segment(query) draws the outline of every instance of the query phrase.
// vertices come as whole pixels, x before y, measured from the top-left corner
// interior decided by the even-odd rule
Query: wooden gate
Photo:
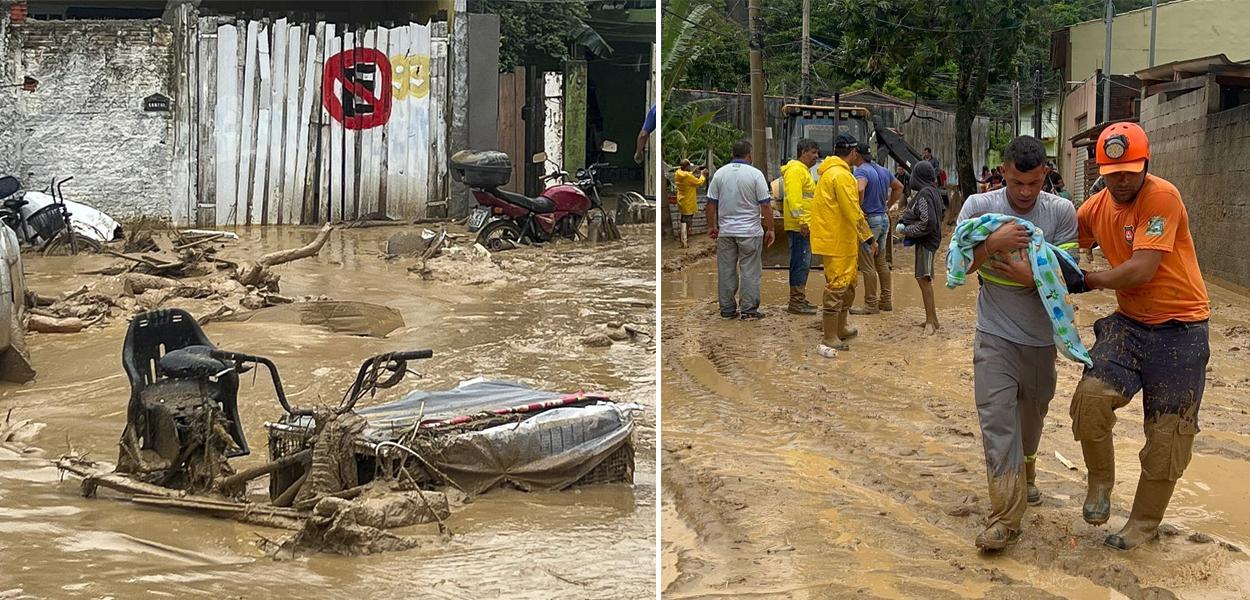
[[[380,216],[408,220],[425,217],[428,200],[443,198],[445,151],[443,116],[446,106],[447,45],[445,38],[431,38],[430,27],[413,23],[397,27],[346,27],[334,24],[246,21],[222,24],[203,17],[199,30],[217,34],[201,36],[198,48],[201,117],[198,131],[200,208],[196,218],[201,226],[253,225],[314,223]]]

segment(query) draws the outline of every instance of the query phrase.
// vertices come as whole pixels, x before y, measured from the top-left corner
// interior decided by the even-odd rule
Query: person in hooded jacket
[[[920,161],[913,169],[910,180],[911,187],[915,192],[897,227],[900,237],[915,244],[915,276],[920,288],[926,315],[924,326],[926,335],[933,335],[940,327],[937,316],[932,282],[935,256],[942,239],[941,223],[944,211],[943,200],[938,186],[937,175],[933,165],[927,161]]]

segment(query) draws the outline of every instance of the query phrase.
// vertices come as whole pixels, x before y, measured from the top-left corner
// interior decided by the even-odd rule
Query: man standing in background
[[[752,165],[752,144],[742,139],[732,146],[733,161],[717,170],[709,185],[706,212],[710,236],[717,241],[716,249],[718,272],[719,309],[722,318],[760,319],[766,315],[759,312],[762,250],[774,242],[773,217],[770,194],[765,176]]]
[[[819,148],[814,140],[803,138],[797,144],[796,157],[782,167],[781,193],[784,228],[788,238],[790,253],[789,279],[790,295],[787,311],[794,314],[816,314],[816,307],[808,302],[805,295],[811,262],[810,229],[810,206],[815,190],[815,184],[810,171],[819,159]]]
[[[866,245],[861,247],[858,270],[864,276],[864,303],[862,308],[851,308],[850,315],[867,315],[876,314],[880,311],[892,311],[892,285],[889,267],[886,262],[886,253],[880,250],[888,243],[890,223],[887,214],[887,207],[893,205],[902,197],[902,183],[894,179],[888,170],[874,162],[868,144],[861,142],[857,147],[858,163],[853,169],[860,195],[860,205],[878,247],[879,252],[871,253]]]
[[[854,137],[842,133],[835,138],[834,154],[823,161],[818,170],[820,177],[813,200],[810,226],[812,253],[821,256],[826,283],[823,301],[822,340],[817,349],[822,358],[835,358],[839,350],[848,350],[849,346],[844,340],[857,335],[858,331],[848,326],[847,318],[853,299],[860,244],[867,243],[874,254],[880,250],[859,205],[858,187],[848,161],[859,161],[856,156],[858,143]]]
[[[697,211],[697,191],[706,181],[707,168],[703,167],[696,173],[690,160],[683,158],[679,168],[675,171],[673,179],[677,190],[677,202],[680,215],[679,232],[679,240],[683,248],[687,247],[690,228],[693,222],[693,216]]]

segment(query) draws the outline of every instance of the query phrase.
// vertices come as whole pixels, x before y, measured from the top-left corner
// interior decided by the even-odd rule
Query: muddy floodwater
[[[1081,449],[1072,437],[1069,402],[1082,369],[1061,358],[1057,393],[1047,417],[1038,461],[1042,506],[1027,508],[1022,541],[999,555],[980,555],[972,544],[989,511],[983,453],[972,392],[972,360],[976,283],[952,291],[944,288],[945,268],[939,265],[936,295],[942,329],[932,338],[921,335],[923,315],[909,251],[896,250],[894,313],[850,318],[860,332],[851,349],[831,361],[816,355],[818,316],[792,316],[783,311],[788,291],[785,271],[764,271],[763,322],[724,321],[717,314],[715,260],[679,258],[706,252],[706,241],[687,251],[664,244],[662,395],[662,586],[664,598],[926,598],[1229,599],[1250,597],[1250,422],[1249,417],[1250,298],[1212,283],[1211,361],[1194,456],[1167,511],[1163,539],[1123,553],[1102,547],[1103,538],[1126,521],[1140,468],[1137,456],[1143,441],[1141,397],[1119,412],[1115,429],[1117,472],[1111,521],[1101,528],[1088,525],[1080,518],[1085,486]],[[1102,292],[1078,296],[1081,336],[1091,345],[1093,320],[1114,311],[1114,295]],[[809,300],[819,301],[823,276],[814,270],[808,286]],[[1055,457],[1057,451],[1079,469],[1070,471]]]
[[[477,376],[507,379],[554,391],[598,390],[645,407],[635,434],[636,470],[633,484],[594,485],[561,492],[490,491],[452,513],[449,538],[441,538],[434,527],[412,529],[424,542],[416,550],[363,557],[318,556],[290,561],[272,561],[259,549],[260,535],[275,540],[286,533],[185,512],[141,508],[103,490],[97,499],[80,498],[78,481],[62,481],[49,462],[72,447],[100,460],[115,461],[130,391],[119,357],[127,324],[125,317],[78,334],[30,335],[29,343],[38,378],[30,384],[0,386],[0,411],[48,424],[35,441],[43,457],[22,457],[0,451],[0,598],[307,598],[355,596],[361,598],[639,598],[654,595],[655,501],[655,346],[648,339],[592,349],[580,344],[586,326],[613,321],[634,323],[651,332],[655,326],[654,229],[623,226],[624,241],[605,244],[567,243],[495,254],[490,261],[462,265],[440,259],[432,281],[407,272],[413,259],[382,260],[379,248],[396,227],[336,230],[319,256],[277,267],[283,296],[310,295],[383,304],[400,311],[406,324],[383,339],[336,334],[313,326],[277,323],[209,323],[204,330],[218,347],[271,357],[277,364],[293,405],[336,404],[364,358],[386,351],[431,348],[435,358],[408,365],[424,377],[407,377],[393,393],[417,389],[443,389]],[[265,423],[282,413],[266,377],[243,376],[238,401],[253,455],[231,462],[239,469],[266,461]],[[76,273],[113,263],[106,257],[53,258],[28,257],[26,265],[28,287],[50,296],[102,278]],[[243,239],[222,252],[240,258],[307,243],[315,228],[240,231]],[[195,314],[215,307],[183,301]]]

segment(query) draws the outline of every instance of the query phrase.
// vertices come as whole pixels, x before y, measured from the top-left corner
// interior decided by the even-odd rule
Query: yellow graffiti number
[[[426,97],[429,92],[429,74],[430,60],[428,55],[397,55],[391,57],[393,96],[394,101],[402,101],[408,99],[416,100]]]

